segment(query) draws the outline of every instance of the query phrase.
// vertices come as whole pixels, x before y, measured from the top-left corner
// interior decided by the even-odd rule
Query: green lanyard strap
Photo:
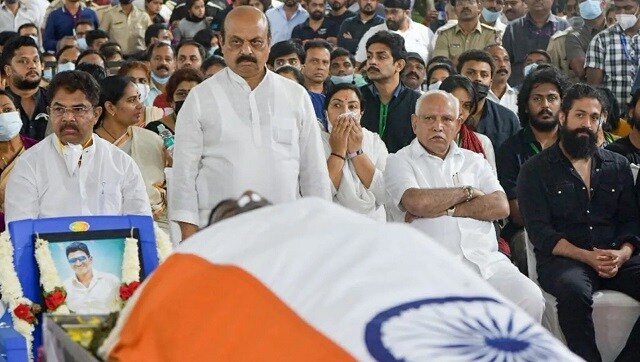
[[[388,112],[388,105],[384,104],[385,103],[380,103],[379,125],[378,132],[381,138],[384,135],[386,127],[387,116]]]
[[[535,154],[538,154],[540,151],[540,149],[532,142],[529,143],[530,148],[534,151]]]

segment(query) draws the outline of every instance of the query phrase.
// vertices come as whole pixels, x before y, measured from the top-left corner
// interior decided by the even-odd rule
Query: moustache
[[[366,70],[369,71],[375,71],[379,72],[380,70],[378,68],[371,66]]]
[[[412,71],[410,73],[409,71],[406,75],[406,77],[408,77],[412,76],[416,78],[418,78],[419,77],[417,73]]]
[[[236,60],[236,64],[240,64],[240,63],[245,61],[250,62],[257,63],[257,59],[254,56],[250,55],[240,55]]]
[[[498,70],[495,72],[498,74],[508,74],[508,70],[506,68],[502,68]]]
[[[168,66],[164,65],[159,65],[156,69],[156,70],[160,70],[165,69],[163,70],[169,71],[169,70]]]
[[[77,132],[79,132],[79,129],[76,124],[72,123],[63,123],[60,130],[63,131],[69,129],[73,130]]]
[[[552,117],[553,115],[553,113],[548,109],[544,109],[542,110],[536,115],[540,116],[544,115],[548,115]]]

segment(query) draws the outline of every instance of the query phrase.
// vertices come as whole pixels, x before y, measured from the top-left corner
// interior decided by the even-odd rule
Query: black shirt
[[[592,160],[590,196],[581,177],[573,168],[571,163],[556,144],[533,157],[523,165],[517,181],[517,197],[529,238],[533,244],[539,266],[554,258],[552,251],[559,240],[564,238],[579,248],[590,250],[594,247],[606,249],[618,249],[623,242],[630,242],[638,249],[640,245],[638,220],[639,216],[635,192],[634,182],[629,163],[625,158],[608,150],[598,149]]]
[[[496,153],[496,163],[498,178],[509,200],[517,199],[517,179],[521,168],[524,163],[542,150],[540,143],[538,142],[529,126],[521,129],[514,135],[507,139],[498,149]]]
[[[355,13],[349,10],[346,10],[342,15],[336,16],[331,15],[330,13],[325,16],[325,18],[332,21],[340,27],[343,22],[347,19],[356,15]]]
[[[330,37],[337,37],[339,25],[331,20],[324,18],[322,23],[320,27],[316,30],[310,27],[309,22],[309,18],[302,23],[295,26],[292,31],[291,38],[295,39],[306,40],[310,40],[318,38],[327,40],[326,39]]]
[[[495,150],[499,149],[502,144],[510,137],[516,133],[521,127],[518,119],[514,112],[505,107],[490,100],[486,99],[484,108],[480,119],[475,130],[479,133],[486,135],[491,141]]]
[[[380,135],[386,146],[389,153],[394,153],[406,146],[415,138],[411,123],[411,116],[414,112],[417,100],[420,96],[420,93],[410,89],[399,83],[394,93],[393,97],[387,106],[387,112],[386,123],[384,134]],[[379,133],[381,103],[379,97],[373,90],[374,85],[366,85],[359,88],[363,95],[365,106],[361,120],[361,125],[371,132]]]
[[[21,104],[21,97],[13,93],[9,87],[4,90],[12,96],[20,114],[23,124],[20,134],[39,141],[44,139],[49,117],[47,111],[47,93],[46,89],[39,87],[34,96],[36,104],[33,113],[31,117],[28,116]]]
[[[640,149],[636,148],[630,141],[628,135],[615,141],[607,146],[606,149],[614,152],[626,157],[629,162],[640,166]]]
[[[359,15],[355,16],[344,20],[338,32],[337,45],[350,51],[351,54],[355,54],[359,43],[364,34],[372,27],[384,23],[384,18],[377,15],[365,23],[363,23]],[[352,38],[344,38],[343,33],[349,33]]]

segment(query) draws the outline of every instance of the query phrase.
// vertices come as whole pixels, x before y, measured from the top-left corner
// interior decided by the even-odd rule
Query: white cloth
[[[223,199],[239,197],[245,190],[253,190],[275,203],[293,200],[301,196],[318,196],[327,200],[331,199],[330,183],[319,130],[313,107],[307,92],[302,86],[270,71],[256,88],[252,91],[244,79],[226,68],[191,90],[178,116],[176,127],[173,170],[174,179],[170,187],[171,220],[206,226],[211,209]]]
[[[512,111],[518,116],[518,108],[517,103],[518,91],[507,84],[505,93],[503,94],[502,98],[498,98],[498,96],[490,89],[486,98],[505,107]]]
[[[6,223],[16,220],[52,217],[87,215],[125,215],[130,214],[151,215],[150,205],[141,173],[133,160],[121,150],[99,137],[93,135],[93,144],[82,151],[81,165],[69,176],[57,135],[52,134],[23,153],[17,162],[7,184],[5,202],[5,213]]]
[[[334,203],[335,202],[356,212],[367,215],[375,220],[385,222],[386,220],[386,213],[384,208],[385,196],[384,178],[383,174],[388,156],[388,152],[384,143],[377,133],[373,133],[363,128],[363,134],[362,149],[364,154],[368,157],[375,167],[373,178],[369,188],[367,189],[360,180],[352,162],[346,161],[343,167],[342,176],[338,190],[331,182]],[[331,155],[331,148],[329,144],[329,133],[323,132],[322,137],[326,159]]]
[[[31,23],[36,24],[36,26],[40,26],[42,19],[42,14],[38,8],[36,8],[31,4],[24,2],[20,2],[18,10],[15,16],[7,7],[3,2],[0,6],[0,31],[17,31],[20,26],[24,24]]]
[[[541,320],[544,307],[544,300],[541,292],[535,284],[522,275],[499,250],[494,226],[491,222],[459,217],[441,216],[434,218],[420,218],[413,221],[410,225],[422,231],[454,255],[460,262],[474,270],[506,296],[528,312],[537,321]],[[405,211],[401,204],[401,199],[406,190],[411,188],[426,189],[459,187],[470,185],[488,194],[498,191],[503,191],[494,172],[487,161],[482,155],[458,147],[453,141],[444,160],[429,154],[415,138],[410,145],[389,156],[385,174],[385,182],[388,193],[388,207]]]
[[[405,41],[405,48],[407,52],[417,52],[426,62],[430,58],[435,44],[433,32],[429,28],[422,24],[410,20],[409,28],[405,32],[399,31],[390,31],[401,35]],[[360,40],[355,56],[356,61],[360,63],[364,62],[367,58],[366,49],[366,44],[369,38],[378,32],[384,30],[389,31],[385,22],[379,25],[374,26],[367,31]]]
[[[82,283],[78,281],[75,274],[64,281],[63,285],[67,293],[66,303],[70,310],[76,313],[83,314],[107,314],[114,310],[114,304],[119,293],[120,279],[112,274],[93,269],[93,277],[88,287],[85,287]]]
[[[491,140],[485,135],[475,132],[474,133],[478,138],[482,146],[484,153],[486,159],[493,170],[495,175],[497,176],[497,169],[495,157],[495,152]]]

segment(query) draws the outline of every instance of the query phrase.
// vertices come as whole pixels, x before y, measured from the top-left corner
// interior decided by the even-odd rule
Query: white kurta
[[[518,115],[518,108],[517,103],[518,91],[507,84],[505,93],[503,94],[502,98],[498,98],[496,94],[491,90],[490,90],[486,98],[505,107],[509,109]]]
[[[494,226],[491,222],[461,217],[440,216],[435,218],[418,218],[410,224],[435,240],[458,259],[461,265],[466,265],[477,272],[495,288],[530,314],[537,321],[541,320],[545,302],[540,289],[529,279],[520,273],[507,257],[498,251],[498,244]],[[404,211],[400,202],[405,190],[412,188],[427,189],[461,187],[469,184],[487,194],[499,191],[503,191],[492,168],[482,155],[460,148],[453,142],[444,160],[429,154],[415,138],[410,145],[389,156],[385,174],[385,182],[388,194],[387,208]],[[401,218],[400,213],[390,213]]]
[[[5,200],[5,213],[6,223],[16,220],[52,217],[88,215],[125,215],[130,214],[151,215],[150,204],[140,170],[130,156],[108,142],[93,134],[93,144],[82,151],[82,160],[80,166],[70,175],[67,168],[57,136],[52,134],[22,154],[18,160],[7,184]]]
[[[346,161],[343,167],[342,176],[338,190],[331,182],[334,203],[335,202],[358,213],[364,214],[378,221],[386,222],[386,213],[384,208],[385,196],[384,178],[383,174],[386,164],[386,160],[388,156],[388,152],[384,143],[377,134],[362,128],[363,134],[362,148],[363,152],[371,161],[375,165],[375,170],[372,181],[369,188],[366,188],[359,178],[355,168],[351,161]],[[329,142],[329,133],[323,132],[322,137],[326,159],[331,155],[331,148]]]
[[[67,292],[67,297],[66,302],[70,310],[76,313],[85,314],[108,314],[114,310],[114,304],[118,296],[120,283],[119,278],[112,274],[98,271],[93,269],[93,277],[88,287],[85,287],[82,283],[78,281],[76,276],[74,275],[63,282],[64,287]]]
[[[427,62],[430,58],[435,44],[434,39],[434,33],[427,27],[419,23],[410,21],[410,25],[407,31],[391,31],[392,33],[396,33],[402,36],[405,41],[405,48],[407,52],[416,52]],[[385,23],[374,26],[365,33],[359,43],[355,56],[356,61],[360,63],[364,62],[367,58],[366,49],[366,44],[369,38],[380,31],[390,31]]]
[[[171,205],[170,218],[175,221],[185,222],[205,227],[212,208],[223,199],[239,197],[246,190],[256,191],[274,203],[291,201],[301,196],[315,196],[331,200],[330,183],[314,110],[306,90],[296,83],[269,71],[257,87],[252,91],[245,80],[227,68],[192,89],[178,116],[176,128],[173,170],[174,179],[170,184],[169,194]]]

